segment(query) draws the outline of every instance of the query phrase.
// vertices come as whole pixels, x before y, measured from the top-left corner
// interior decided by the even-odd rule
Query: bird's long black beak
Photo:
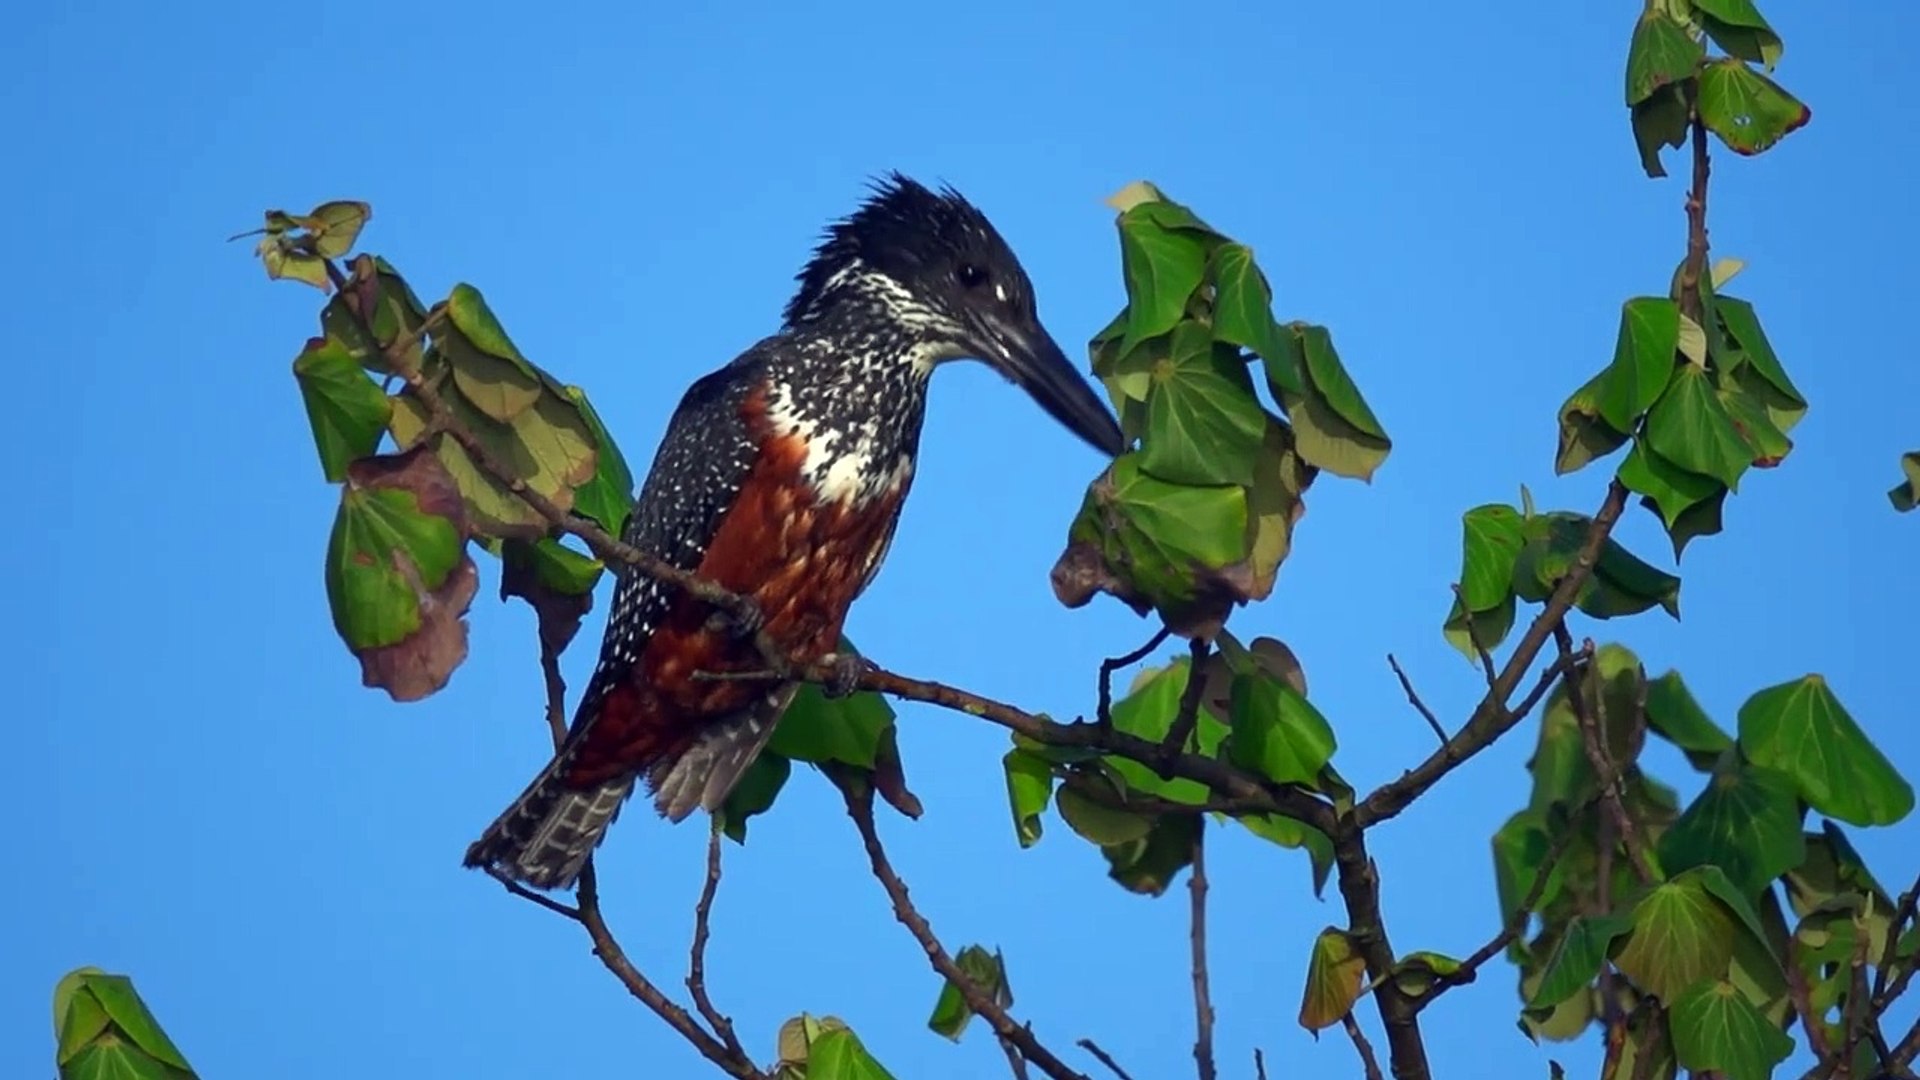
[[[1024,327],[997,325],[988,328],[989,344],[981,358],[1016,383],[1061,424],[1107,456],[1116,457],[1126,450],[1126,441],[1114,417],[1045,329],[1036,324]]]

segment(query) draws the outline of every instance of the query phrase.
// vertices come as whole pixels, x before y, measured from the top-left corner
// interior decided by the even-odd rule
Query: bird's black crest
[[[936,191],[896,171],[870,183],[871,195],[854,213],[830,225],[809,262],[796,277],[798,289],[786,306],[784,317],[789,326],[798,321],[821,300],[834,276],[855,262],[862,263],[905,281],[924,265],[968,251],[981,251],[990,258],[1013,258],[1008,247],[984,215],[953,188],[944,184]]]

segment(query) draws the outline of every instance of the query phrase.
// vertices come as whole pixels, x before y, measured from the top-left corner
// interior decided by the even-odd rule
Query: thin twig
[[[1519,708],[1510,709],[1505,705],[1544,647],[1554,627],[1564,621],[1577,594],[1591,576],[1599,554],[1626,505],[1629,491],[1617,479],[1613,480],[1572,565],[1516,645],[1507,662],[1465,726],[1440,749],[1398,779],[1376,789],[1356,807],[1353,816],[1355,827],[1364,828],[1398,815],[1418,797],[1464,761],[1478,754],[1521,720],[1553,681],[1545,676]]]
[[[694,1046],[696,1050],[725,1073],[740,1080],[766,1080],[766,1076],[744,1054],[736,1053],[702,1028],[690,1013],[652,984],[627,957],[606,923],[599,908],[596,875],[590,858],[583,868],[578,885],[581,921],[586,928],[596,956],[632,995]]]
[[[840,785],[849,815],[861,837],[872,872],[891,900],[895,916],[921,945],[934,969],[958,989],[970,1010],[987,1021],[998,1037],[1016,1046],[1021,1055],[1054,1080],[1090,1080],[1069,1067],[1038,1041],[1029,1028],[1015,1022],[996,999],[962,971],[936,936],[927,919],[913,906],[907,887],[893,867],[879,837],[873,814],[873,792],[870,786],[850,783]]]
[[[1206,666],[1210,647],[1205,639],[1197,637],[1190,642],[1190,660],[1187,683],[1182,694],[1175,717],[1165,738],[1161,743],[1158,757],[1159,771],[1163,779],[1172,779],[1171,758],[1185,751],[1198,722],[1199,712],[1206,682]]]
[[[1190,937],[1192,976],[1196,1021],[1196,1039],[1193,1050],[1199,1080],[1216,1080],[1213,1045],[1214,1011],[1211,1003],[1208,968],[1206,906],[1208,887],[1205,864],[1205,818],[1195,822],[1189,882],[1191,922]]]
[[[1264,1060],[1264,1056],[1262,1050],[1256,1046],[1253,1051],[1256,1080],[1268,1080]]]
[[[1129,1073],[1123,1068],[1104,1050],[1090,1038],[1083,1038],[1077,1041],[1077,1045],[1084,1049],[1093,1056],[1105,1067],[1113,1073],[1118,1080],[1133,1080]]]
[[[704,883],[695,908],[695,923],[689,958],[689,967],[686,983],[696,1008],[714,1032],[734,1053],[746,1056],[729,1017],[719,1012],[712,1002],[705,981],[705,955],[710,933],[710,918],[721,876],[722,835],[717,816],[711,823]]]
[[[1575,652],[1570,632],[1562,624],[1555,627],[1553,633],[1563,665],[1563,687],[1581,733],[1583,750],[1596,779],[1604,811],[1609,815],[1636,873],[1643,883],[1659,881],[1659,876],[1648,855],[1622,799],[1619,768],[1612,758],[1609,746],[1609,732],[1601,730],[1605,722],[1603,703],[1605,690],[1596,679],[1590,641]],[[1593,685],[1593,709],[1589,709],[1584,687]]]
[[[1171,629],[1163,625],[1144,645],[1123,655],[1104,659],[1101,664],[1098,685],[1097,719],[1104,724],[1111,724],[1112,688],[1112,677],[1116,672],[1142,660],[1161,645],[1171,634]]]
[[[1381,1068],[1370,1043],[1365,1036],[1356,1019],[1350,1009],[1342,1018],[1343,1025],[1361,1059],[1367,1080],[1385,1080]]]
[[[1799,1015],[1808,1048],[1817,1060],[1824,1065],[1833,1058],[1833,1050],[1827,1038],[1826,1025],[1816,1013],[1811,1000],[1811,990],[1801,966],[1796,961],[1785,964],[1785,973],[1789,996],[1795,1010]]]
[[[1532,884],[1516,910],[1497,934],[1463,961],[1455,971],[1435,978],[1435,983],[1427,993],[1416,1000],[1416,1009],[1425,1009],[1448,989],[1473,982],[1479,969],[1521,935],[1529,924],[1554,871],[1571,844],[1575,832],[1569,829],[1556,839],[1543,858]]]
[[[1656,1050],[1662,1037],[1662,1032],[1665,1026],[1662,1022],[1663,1007],[1656,1002],[1652,1007],[1642,1028],[1635,1052],[1635,1067],[1632,1080],[1652,1080],[1655,1069]]]
[[[1397,678],[1410,703],[1426,721],[1444,748],[1448,739],[1447,733],[1435,714],[1422,700],[1396,658],[1392,654],[1388,654],[1389,665]]]

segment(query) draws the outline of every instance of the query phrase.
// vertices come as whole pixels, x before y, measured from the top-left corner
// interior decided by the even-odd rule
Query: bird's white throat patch
[[[767,413],[773,436],[795,438],[804,446],[802,478],[824,502],[862,506],[883,495],[891,495],[910,479],[914,466],[912,455],[886,444],[875,421],[862,421],[830,426],[799,408],[788,393],[777,391],[771,396]]]

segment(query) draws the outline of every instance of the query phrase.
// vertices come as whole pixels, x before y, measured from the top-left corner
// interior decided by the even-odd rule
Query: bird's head
[[[1031,282],[1012,250],[983,214],[950,187],[934,191],[896,172],[875,184],[873,194],[854,214],[831,225],[813,258],[798,276],[799,288],[785,310],[788,325],[801,325],[843,313],[854,318],[878,318],[915,345],[911,361],[929,364],[960,358],[979,358],[1028,392],[1048,413],[1095,448],[1115,457],[1125,450],[1125,440],[1114,419],[1039,320]]]

